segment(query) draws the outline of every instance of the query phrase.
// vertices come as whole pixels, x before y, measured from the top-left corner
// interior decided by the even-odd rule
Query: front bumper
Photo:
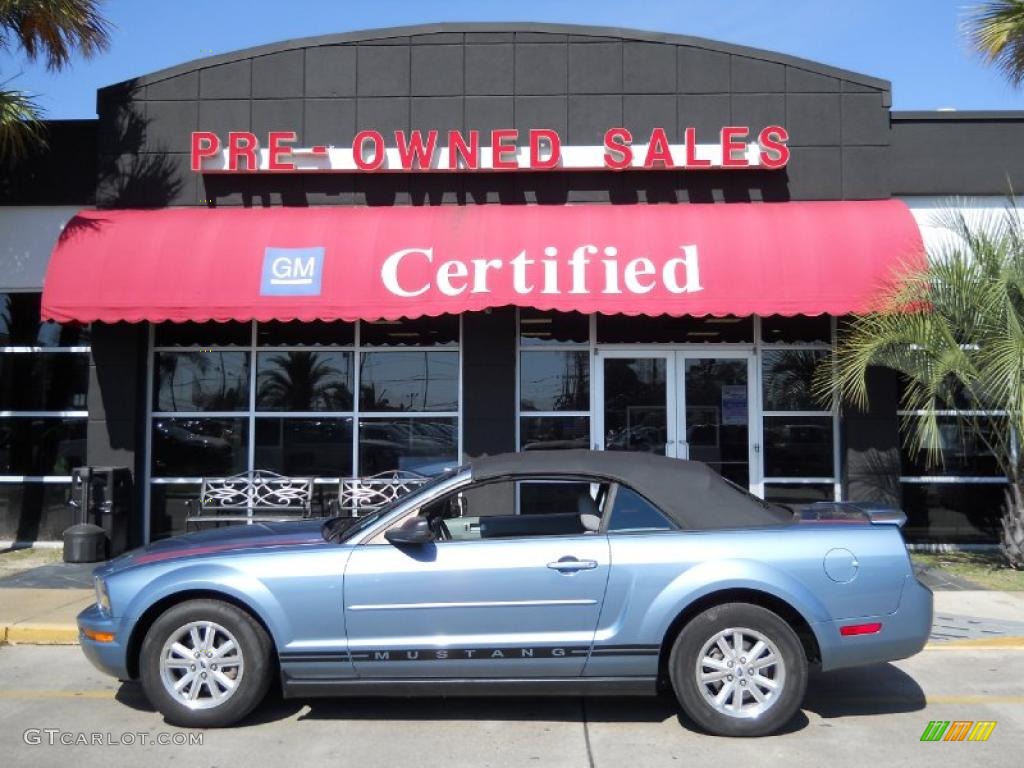
[[[814,625],[821,649],[821,667],[823,671],[897,660],[914,655],[923,649],[930,635],[933,621],[933,596],[931,590],[923,585],[912,575],[908,575],[904,583],[897,610],[892,613],[879,616],[824,622]],[[840,626],[877,621],[882,624],[881,630],[875,634],[844,637],[840,635]]]
[[[93,603],[78,615],[79,640],[83,653],[97,669],[120,680],[129,680],[131,676],[128,670],[127,647],[134,621],[126,619],[112,617]],[[87,636],[84,630],[102,633],[111,633],[115,638],[110,642],[99,642]]]

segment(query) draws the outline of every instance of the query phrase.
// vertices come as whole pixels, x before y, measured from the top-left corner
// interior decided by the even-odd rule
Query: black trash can
[[[88,523],[80,523],[67,528],[63,533],[63,560],[67,563],[86,563],[99,562],[105,560],[107,556],[107,535],[105,530],[99,526]]]
[[[107,550],[109,556],[114,557],[125,551],[127,547],[132,498],[132,475],[129,469],[122,467],[103,467],[88,466],[73,468],[72,473],[71,492],[69,502],[75,511],[74,523],[92,523],[103,529],[109,543]]]

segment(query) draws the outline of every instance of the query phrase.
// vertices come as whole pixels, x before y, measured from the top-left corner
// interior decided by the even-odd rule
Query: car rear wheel
[[[729,603],[710,608],[692,619],[680,632],[673,646],[669,660],[670,677],[681,706],[690,718],[709,733],[726,736],[760,736],[775,732],[789,721],[803,700],[807,678],[807,662],[800,640],[789,624],[776,614],[760,606],[743,603]]]
[[[230,604],[214,600],[191,600],[171,607],[157,618],[147,633],[142,645],[140,659],[140,674],[143,687],[150,701],[171,724],[187,727],[218,727],[232,724],[246,715],[263,700],[270,685],[272,673],[270,657],[271,642],[263,627],[244,611]]]

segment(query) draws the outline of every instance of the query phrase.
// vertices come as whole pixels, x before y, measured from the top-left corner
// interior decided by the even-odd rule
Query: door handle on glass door
[[[573,572],[583,570],[589,570],[597,568],[598,563],[593,560],[580,560],[573,557],[566,557],[556,561],[547,564],[548,568],[564,572]]]

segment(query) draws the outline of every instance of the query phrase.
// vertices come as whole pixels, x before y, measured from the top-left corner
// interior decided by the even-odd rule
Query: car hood
[[[324,540],[321,534],[322,520],[306,521],[264,522],[211,529],[157,541],[119,556],[96,570],[96,574],[104,577],[129,567],[180,558],[211,554],[223,554],[241,550],[321,544]]]

